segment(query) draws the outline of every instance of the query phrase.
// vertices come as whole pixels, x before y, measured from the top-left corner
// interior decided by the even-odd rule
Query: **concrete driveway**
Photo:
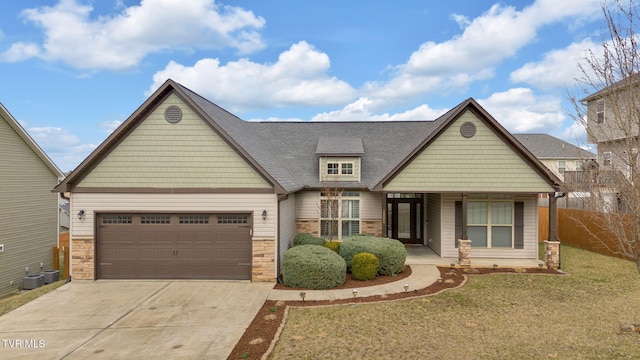
[[[11,312],[0,317],[0,359],[145,359],[149,358],[168,359],[226,359],[231,350],[264,302],[274,284],[241,282],[204,281],[74,281]]]

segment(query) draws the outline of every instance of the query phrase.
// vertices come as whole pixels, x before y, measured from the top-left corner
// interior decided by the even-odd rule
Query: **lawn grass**
[[[312,359],[329,358],[352,359],[372,358],[381,359],[481,359],[616,359],[637,358],[640,347],[640,334],[620,331],[621,324],[640,323],[640,276],[632,262],[604,256],[567,246],[562,246],[562,268],[569,276],[545,275],[504,274],[470,276],[466,286],[434,296],[394,302],[310,308],[292,308],[270,359]]]
[[[7,295],[0,298],[0,316],[33,300],[47,293],[56,289],[66,283],[66,279],[60,279],[62,280],[31,290]],[[60,277],[64,272],[64,266],[63,255],[60,255],[59,265],[60,263]]]

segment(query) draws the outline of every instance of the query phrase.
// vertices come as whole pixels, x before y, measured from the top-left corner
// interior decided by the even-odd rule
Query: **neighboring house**
[[[52,269],[53,247],[57,245],[58,229],[57,193],[50,191],[62,179],[63,174],[12,116],[2,104],[0,104],[0,196],[2,203],[0,210],[0,296],[8,294],[22,285],[22,280],[26,273],[31,274],[39,273],[42,267],[46,270]]]
[[[522,259],[538,259],[537,194],[559,192],[561,181],[472,99],[468,99],[434,121],[386,122],[246,122],[170,79],[147,100],[56,188],[71,199],[71,271],[74,279],[157,278],[246,279],[273,282],[279,273],[280,261],[298,231],[340,238],[359,233],[388,236],[406,243],[426,245],[442,257],[458,257],[457,240],[466,232],[472,241],[471,257]],[[337,199],[326,196],[329,188],[340,190]]]
[[[640,145],[638,141],[640,122],[640,115],[637,111],[637,99],[639,94],[637,89],[639,77],[635,76],[620,81],[580,100],[587,108],[587,139],[589,143],[597,144],[598,150],[598,163],[601,170],[617,171],[630,179],[629,163],[638,163],[638,149]],[[632,86],[632,91],[627,90]]]
[[[59,228],[60,233],[68,232],[70,227],[70,205],[68,200],[60,197],[58,202],[59,214]]]
[[[597,155],[572,144],[547,134],[534,134],[514,134],[514,137],[521,143],[534,155],[564,183],[564,191],[567,195],[564,200],[565,206],[576,207],[585,207],[582,199],[590,197],[590,179],[588,170],[596,164],[597,159]],[[546,198],[546,194],[541,194],[541,197]]]

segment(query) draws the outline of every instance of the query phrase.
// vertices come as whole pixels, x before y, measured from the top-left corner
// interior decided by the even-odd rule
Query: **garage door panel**
[[[251,279],[251,256],[250,215],[246,214],[217,215],[213,214],[99,214],[98,219],[97,253],[98,277],[108,279],[237,279]]]

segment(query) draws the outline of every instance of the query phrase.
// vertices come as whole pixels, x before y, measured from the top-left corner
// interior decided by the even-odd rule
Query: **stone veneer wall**
[[[71,239],[71,270],[70,274],[73,279],[90,280],[94,280],[95,276],[94,239]]]
[[[275,239],[258,239],[254,238],[252,242],[252,271],[251,282],[275,282],[276,279],[275,274]]]
[[[314,235],[319,236],[319,220],[317,219],[296,219],[296,223],[297,233],[310,233]]]
[[[382,226],[382,220],[361,220],[360,231],[361,233],[373,236],[379,237],[383,237]]]
[[[459,239],[458,242],[458,249],[459,253],[458,264],[461,266],[470,266],[471,264],[471,240],[465,240]]]

